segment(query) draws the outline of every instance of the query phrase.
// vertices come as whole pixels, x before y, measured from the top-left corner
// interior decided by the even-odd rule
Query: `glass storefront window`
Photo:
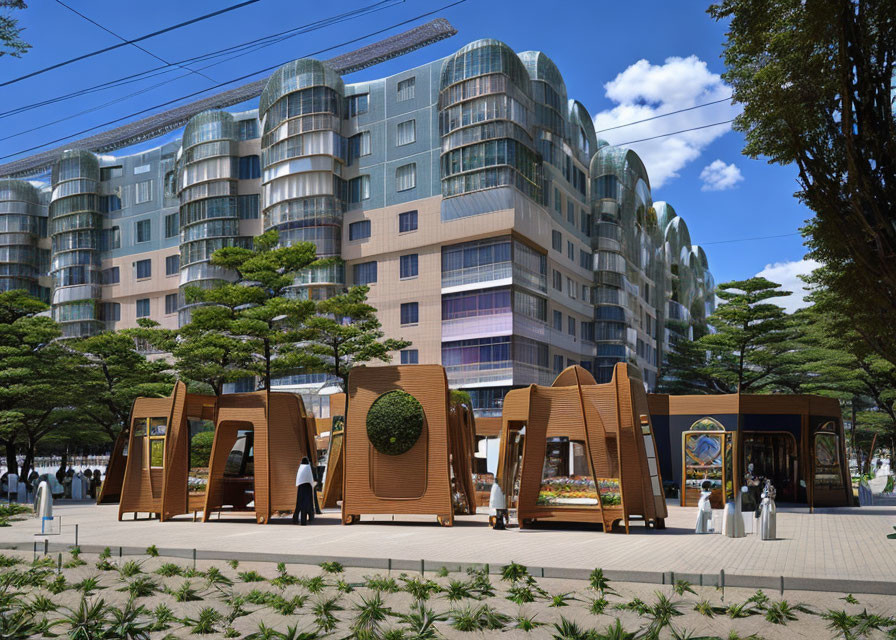
[[[540,489],[536,504],[540,506],[596,506],[598,498],[597,486],[588,461],[584,442],[572,440],[566,437],[552,437],[547,439]],[[609,485],[607,489],[608,499],[613,490]],[[620,495],[616,481],[616,497]]]
[[[146,436],[147,432],[147,426],[148,418],[136,418],[134,421],[134,435],[138,437]]]
[[[167,418],[163,417],[158,417],[156,418],[149,418],[149,435],[154,436],[162,436],[166,435],[167,429]]]
[[[839,443],[839,438],[837,434],[828,432],[820,432],[815,435],[814,453],[815,457],[815,489],[843,489],[842,473],[840,468]]]
[[[154,437],[149,439],[149,464],[150,468],[164,468],[164,461],[165,437]]]

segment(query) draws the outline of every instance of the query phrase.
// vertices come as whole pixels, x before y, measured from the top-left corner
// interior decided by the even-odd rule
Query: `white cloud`
[[[744,179],[740,169],[734,164],[727,164],[719,158],[703,168],[699,178],[704,182],[701,188],[702,191],[720,191],[732,188]]]
[[[705,62],[693,55],[686,58],[676,57],[667,58],[662,65],[654,65],[643,59],[631,65],[605,85],[606,96],[616,104],[614,108],[594,114],[594,124],[599,136],[614,145],[732,119],[739,113],[739,109],[726,100],[720,103],[617,129],[602,131],[617,126],[728,97],[732,91],[718,75],[709,71]],[[677,177],[684,166],[696,159],[707,145],[730,130],[730,123],[630,145],[639,155],[647,168],[652,188],[658,188],[670,179]]]
[[[805,283],[797,277],[807,274],[822,265],[816,261],[804,259],[799,261],[778,262],[771,264],[767,264],[765,268],[756,275],[781,284],[783,289],[793,292],[790,296],[773,299],[769,301],[783,307],[789,314],[800,308],[808,306],[808,302],[803,297],[809,293],[805,289]]]

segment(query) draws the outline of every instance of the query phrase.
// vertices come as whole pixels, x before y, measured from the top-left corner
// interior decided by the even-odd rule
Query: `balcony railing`
[[[442,287],[444,288],[468,284],[473,284],[505,279],[513,277],[512,262],[503,262],[465,268],[444,272],[442,274]]]

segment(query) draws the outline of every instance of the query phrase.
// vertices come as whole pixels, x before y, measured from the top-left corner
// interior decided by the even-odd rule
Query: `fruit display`
[[[562,506],[597,505],[598,492],[594,479],[589,476],[556,476],[542,479],[538,497],[536,504],[542,506]]]
[[[620,485],[618,478],[598,478],[598,489],[602,506],[621,506],[622,502]]]

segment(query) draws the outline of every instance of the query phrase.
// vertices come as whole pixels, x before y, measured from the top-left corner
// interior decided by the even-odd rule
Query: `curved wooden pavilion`
[[[362,514],[429,514],[437,516],[440,523],[446,526],[453,525],[456,508],[453,491],[463,494],[467,513],[475,513],[471,468],[473,432],[473,416],[469,408],[455,409],[450,408],[448,386],[444,368],[439,365],[401,365],[376,367],[357,367],[350,373],[343,452],[344,475],[342,513],[345,525],[357,522]],[[377,450],[368,440],[366,424],[367,415],[374,402],[382,395],[392,390],[401,390],[413,396],[422,406],[424,415],[423,429],[415,444],[407,451],[398,455],[386,455]]]
[[[127,437],[127,446],[113,452],[110,469],[125,461],[119,503],[119,520],[126,513],[156,513],[162,522],[180,514],[203,512],[203,521],[226,506],[254,513],[258,523],[265,523],[278,511],[291,512],[295,505],[295,475],[302,456],[315,462],[314,421],[306,413],[300,397],[289,393],[256,392],[212,396],[188,393],[185,383],[177,382],[169,398],[136,398]],[[205,491],[190,492],[189,485],[191,435],[211,428],[215,432]],[[242,447],[235,447],[240,438]]]
[[[511,508],[516,508],[521,528],[540,521],[600,523],[608,533],[620,522],[628,533],[630,518],[638,515],[655,528],[663,528],[667,512],[643,383],[624,363],[616,364],[612,382],[598,385],[589,372],[578,365],[562,371],[549,388],[536,385],[511,391],[505,396],[497,478]]]

